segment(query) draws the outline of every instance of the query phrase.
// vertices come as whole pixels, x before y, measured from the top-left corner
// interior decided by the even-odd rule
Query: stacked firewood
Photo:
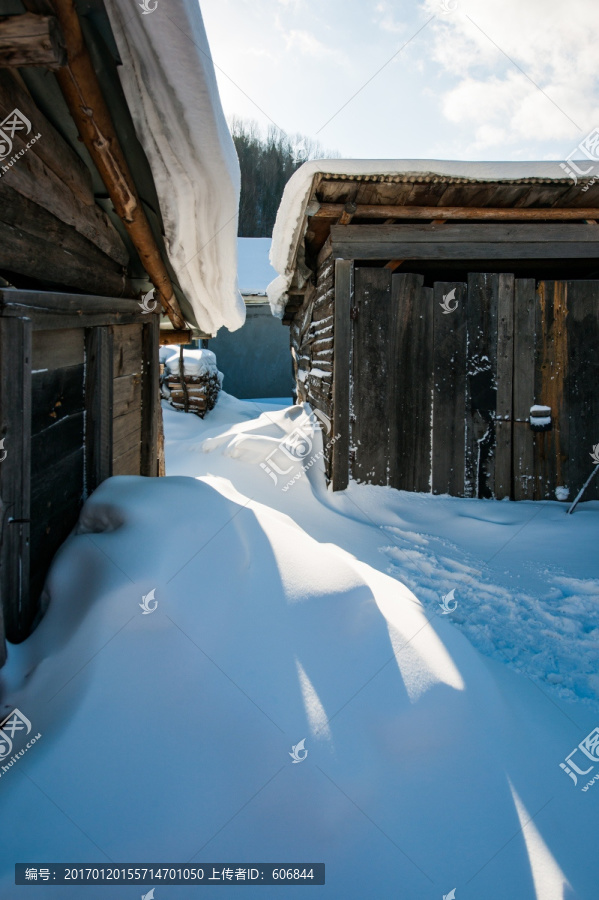
[[[207,350],[199,351],[205,358],[198,359],[190,355],[186,361],[182,346],[178,360],[173,356],[161,365],[161,381],[162,395],[175,409],[190,413],[194,413],[202,418],[215,407],[221,388],[222,376],[217,369],[214,354]]]

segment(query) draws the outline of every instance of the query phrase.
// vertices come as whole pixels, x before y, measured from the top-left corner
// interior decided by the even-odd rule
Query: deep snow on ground
[[[581,655],[591,652],[598,504],[586,504],[568,520],[563,504],[512,504],[423,497],[355,484],[341,496],[325,490],[319,443],[304,409],[236,401],[223,393],[206,420],[164,409],[169,479],[115,478],[104,483],[86,504],[76,533],[57,556],[47,583],[51,604],[39,628],[24,645],[12,648],[2,676],[2,709],[21,708],[43,737],[0,778],[0,897],[74,897],[80,889],[11,886],[14,862],[325,862],[327,886],[306,888],[309,897],[438,899],[456,889],[455,900],[594,900],[599,869],[596,852],[599,788],[574,785],[558,765],[599,722],[595,684]],[[85,896],[141,896],[140,887],[85,888]],[[197,896],[198,888],[160,886],[155,899]],[[457,609],[444,616],[438,601],[454,587]],[[290,749],[304,738],[308,756],[300,765],[290,760]],[[286,887],[254,889],[254,896],[298,896]],[[294,463],[281,446],[297,450],[302,434],[309,451]],[[158,606],[145,616],[139,602],[153,590]]]
[[[450,618],[484,654],[500,659],[531,677],[554,697],[599,700],[599,502],[580,505],[573,516],[566,516],[567,503],[501,502],[420,495],[352,483],[347,491],[336,495],[326,490],[320,465],[310,467],[300,480],[285,490],[287,484],[302,471],[322,446],[302,407],[274,410],[259,400],[252,404],[224,396],[210,418],[200,425],[170,413],[167,422],[167,462],[170,473],[196,476],[205,473],[230,480],[244,496],[257,496],[289,515],[318,541],[331,541],[411,588],[430,614],[442,613],[441,598],[455,588],[452,605],[458,603]],[[300,431],[318,444],[275,485],[260,466],[284,435]],[[283,470],[293,463],[288,456],[274,455],[273,460]]]

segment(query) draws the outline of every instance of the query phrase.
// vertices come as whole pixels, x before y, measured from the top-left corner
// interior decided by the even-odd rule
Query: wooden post
[[[496,499],[513,498],[512,455],[513,427],[513,379],[514,357],[514,276],[510,274],[500,274],[498,286],[497,333],[497,368],[496,372],[497,396],[495,431],[495,480],[494,495]]]
[[[112,328],[108,326],[91,327],[86,332],[86,429],[85,433],[86,465],[86,481],[85,492],[87,497],[107,478],[112,475],[113,425],[113,341]]]
[[[143,367],[142,376],[142,390],[141,459],[140,475],[156,477],[158,473],[158,423],[160,414],[159,362],[160,318],[158,314],[154,314],[149,317],[148,323],[143,325],[142,350]]]
[[[353,292],[353,262],[349,260],[336,260],[335,265],[334,355],[333,360],[333,437],[335,441],[332,450],[332,486],[334,491],[347,489],[349,481],[349,445],[350,381],[351,308]]]
[[[535,279],[516,279],[514,289],[514,363],[513,388],[513,500],[532,500],[534,496],[534,435],[530,428],[529,421],[530,409],[535,399],[535,312],[536,298]]]
[[[31,321],[24,318],[0,317],[0,437],[3,443],[0,453],[0,495],[2,506],[2,528],[0,558],[0,586],[6,639],[18,644],[28,635],[35,613],[31,605],[29,586],[30,558],[30,488],[31,466]],[[4,660],[4,641],[2,636],[0,648],[0,665]]]

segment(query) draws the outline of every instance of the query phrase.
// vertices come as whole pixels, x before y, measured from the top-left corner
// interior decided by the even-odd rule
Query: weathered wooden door
[[[543,282],[516,278],[510,274],[471,273],[466,283],[438,282],[427,288],[421,275],[393,273],[387,268],[356,267],[352,308],[352,348],[350,406],[350,470],[355,480],[407,490],[450,494],[456,496],[525,499],[557,499],[572,498],[592,471],[594,447],[599,441],[599,281]],[[537,431],[531,427],[530,412],[533,405],[549,407],[551,412],[534,420]],[[599,483],[590,490],[586,498],[599,498]]]

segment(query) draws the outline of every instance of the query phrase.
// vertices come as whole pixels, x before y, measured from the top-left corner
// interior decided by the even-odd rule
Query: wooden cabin
[[[334,160],[306,164],[289,183],[274,232],[275,254],[287,288],[280,302],[284,323],[289,326],[298,397],[325,413],[334,424],[325,439],[327,476],[334,490],[344,489],[350,480],[412,491],[468,497],[523,500],[572,499],[593,469],[592,451],[599,440],[599,185],[574,184],[555,163],[438,163],[430,161],[386,163]],[[584,499],[599,498],[599,484],[594,484]]]
[[[0,498],[2,514],[2,539],[0,555],[0,665],[5,661],[5,638],[17,644],[28,636],[40,615],[40,597],[52,557],[76,523],[83,500],[110,475],[158,476],[160,469],[159,343],[187,343],[193,336],[204,337],[166,253],[161,207],[148,158],[139,140],[117,70],[122,63],[103,0],[88,0],[75,6],[72,0],[10,0],[8,15],[0,20]],[[161,319],[170,329],[160,338]]]

